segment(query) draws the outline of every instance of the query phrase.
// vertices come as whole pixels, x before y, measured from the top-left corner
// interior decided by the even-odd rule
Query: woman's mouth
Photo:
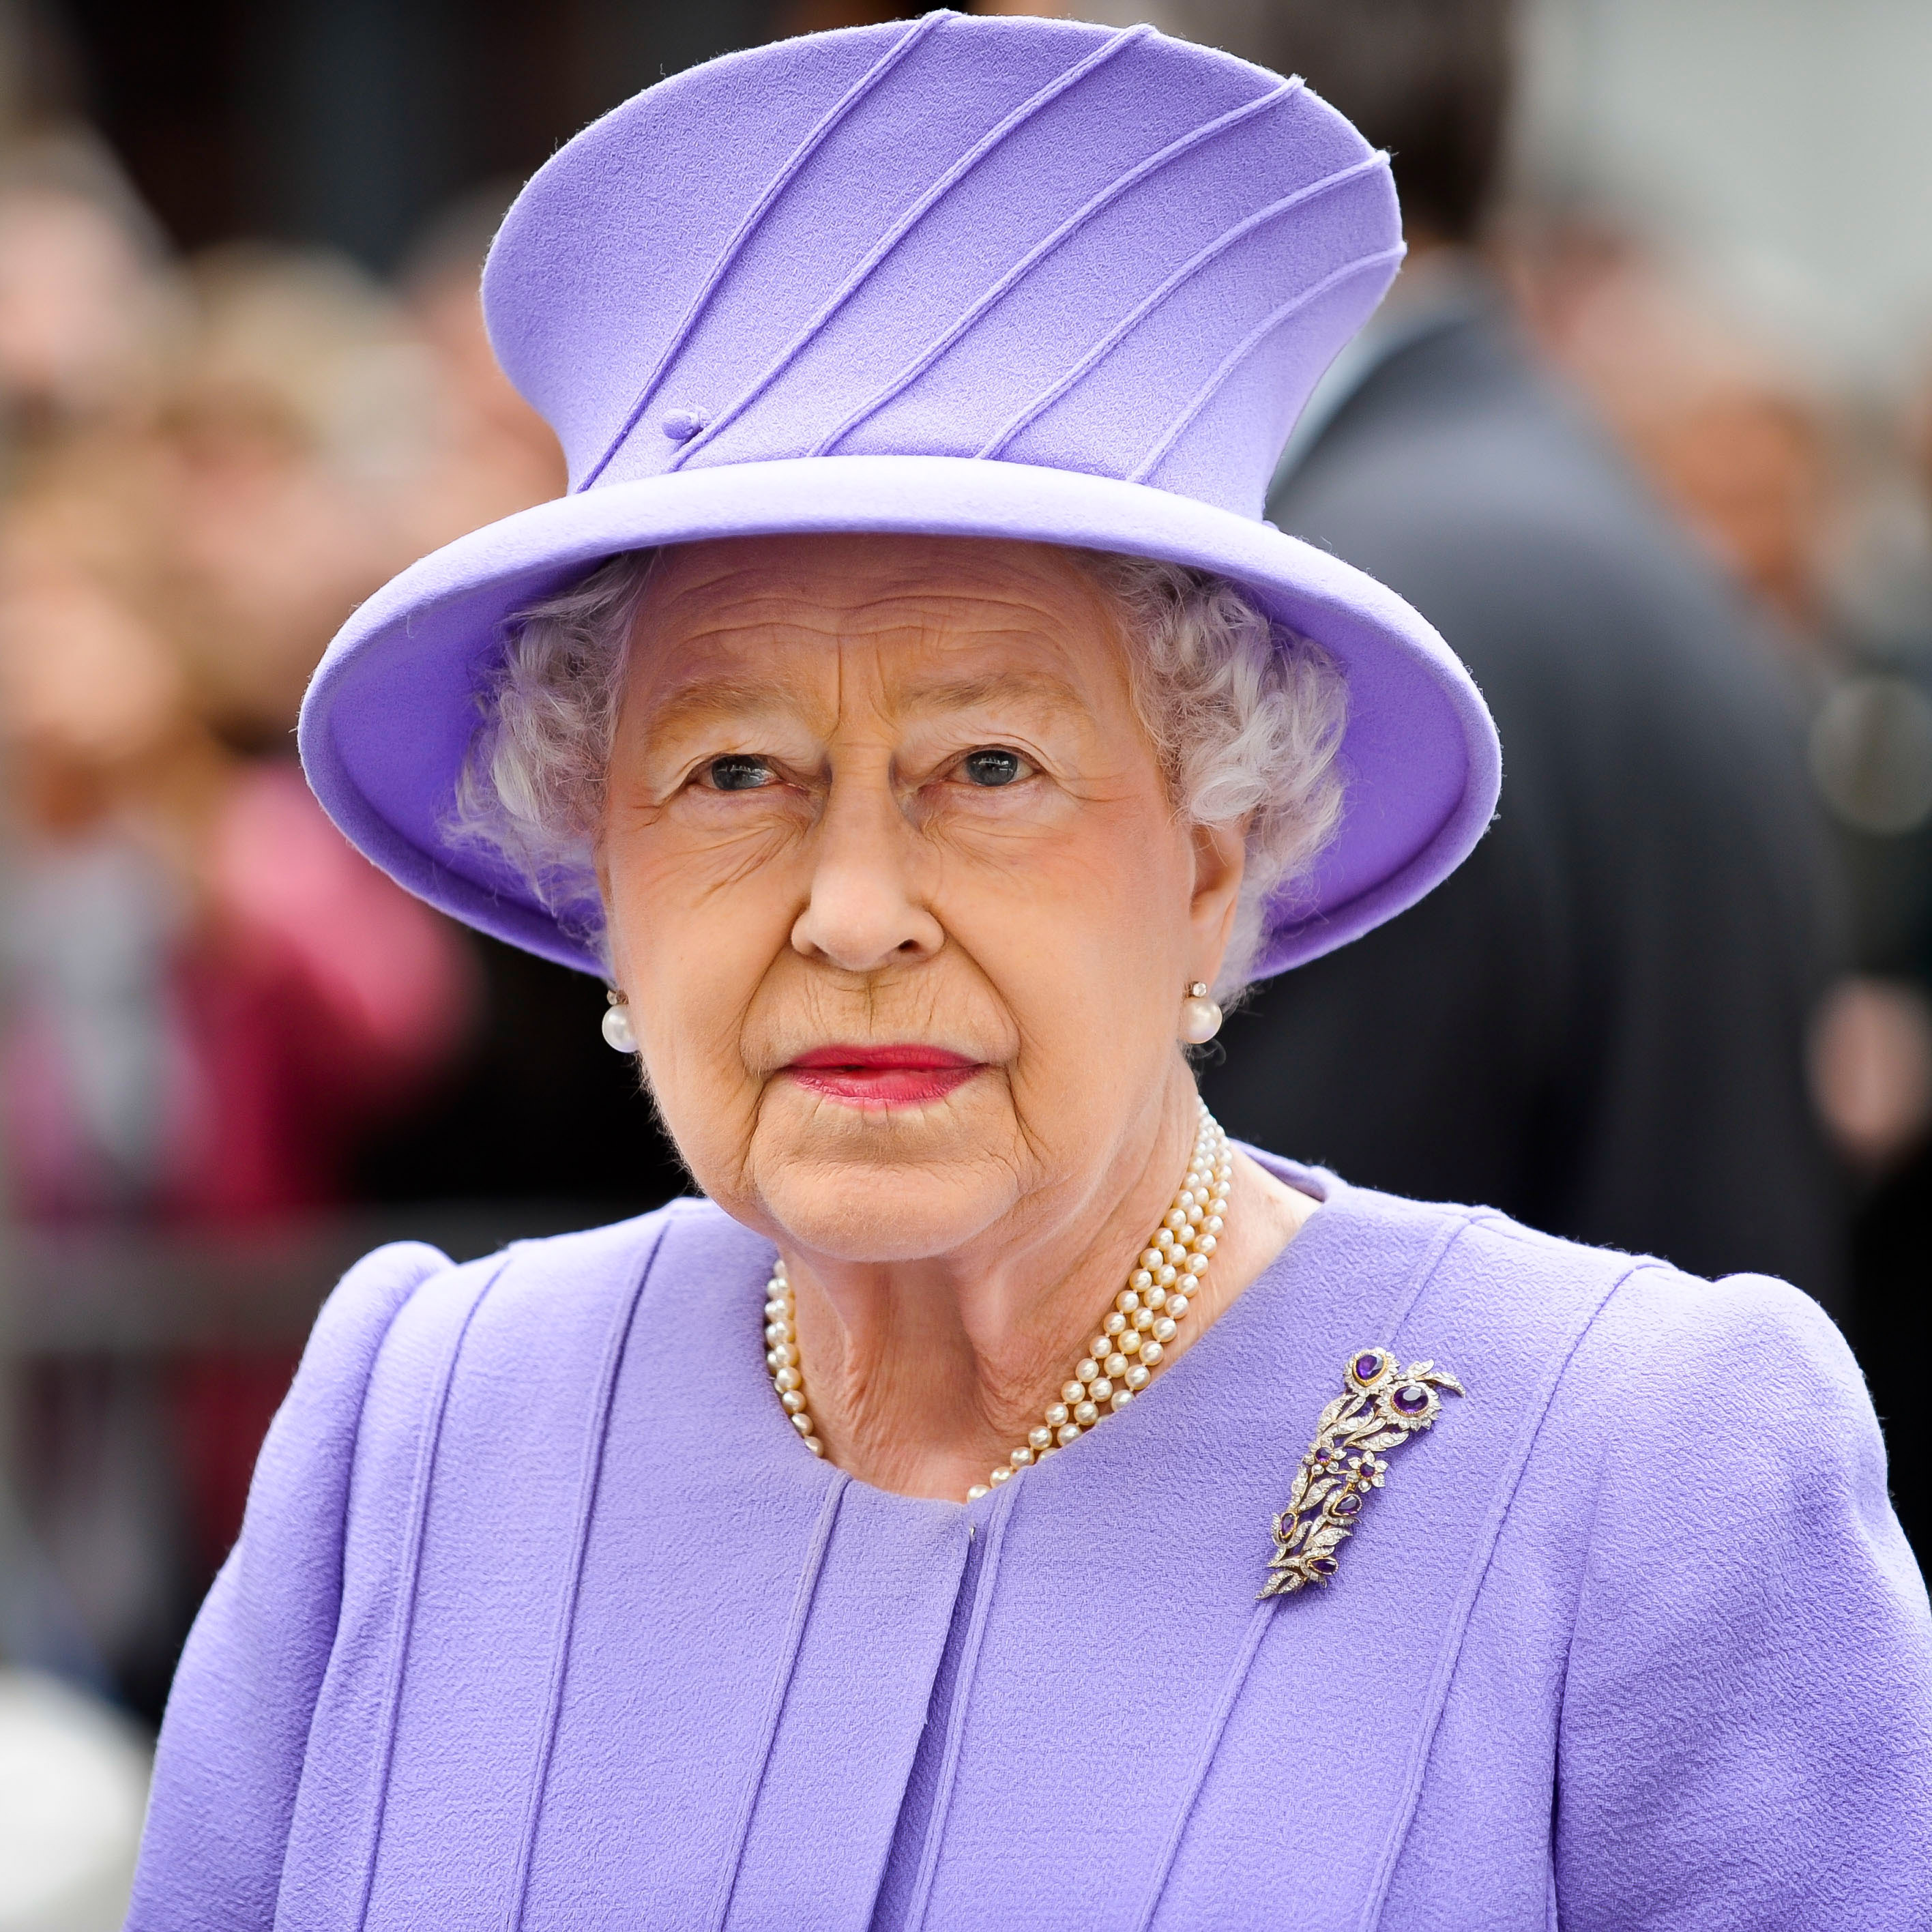
[[[812,1050],[797,1057],[782,1070],[808,1092],[848,1104],[878,1108],[910,1106],[942,1100],[980,1071],[982,1063],[944,1049],[917,1044],[861,1046],[838,1045]]]

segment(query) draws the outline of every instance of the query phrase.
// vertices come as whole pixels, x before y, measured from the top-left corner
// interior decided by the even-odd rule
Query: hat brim
[[[601,976],[602,964],[535,899],[525,884],[484,853],[446,844],[441,827],[479,716],[476,700],[502,653],[506,621],[619,552],[730,536],[864,532],[1026,539],[1160,559],[1220,573],[1248,586],[1276,619],[1331,652],[1348,677],[1351,711],[1341,754],[1346,795],[1341,826],[1312,876],[1273,908],[1256,976],[1278,973],[1342,945],[1420,898],[1466,857],[1491,820],[1500,785],[1500,752],[1489,713],[1466,670],[1418,613],[1365,574],[1267,525],[1162,490],[1055,469],[958,458],[859,455],[695,467],[556,499],[476,531],[424,557],[361,607],[332,644],[306,694],[298,736],[304,767],[319,799],[352,843],[404,887],[459,920],[548,959]]]

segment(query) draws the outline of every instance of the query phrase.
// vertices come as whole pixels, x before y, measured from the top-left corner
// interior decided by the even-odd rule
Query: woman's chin
[[[992,1150],[1015,1147],[1010,1118],[1004,1137],[960,1116],[962,1095],[906,1109],[816,1108],[801,1119],[789,1108],[762,1118],[754,1144],[752,1169],[764,1209],[789,1239],[820,1255],[848,1262],[899,1262],[957,1252],[1010,1211],[1022,1190],[1017,1162],[995,1157]]]

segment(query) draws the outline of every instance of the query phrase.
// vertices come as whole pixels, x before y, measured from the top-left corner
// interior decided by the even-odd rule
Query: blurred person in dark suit
[[[1699,1272],[1760,1270],[1785,1275],[1836,1306],[1841,1292],[1844,1204],[1806,1087],[1806,1029],[1838,957],[1831,860],[1803,767],[1796,717],[1740,602],[1518,340],[1477,249],[1492,201],[1510,88],[1510,0],[1274,0],[1268,4],[1176,0],[1166,18],[1182,32],[1298,74],[1394,154],[1412,254],[1388,304],[1318,391],[1276,476],[1270,518],[1382,578],[1425,613],[1472,668],[1499,723],[1506,770],[1499,821],[1449,886],[1364,942],[1280,980],[1229,1026],[1228,1056],[1203,1088],[1231,1131],[1328,1162],[1358,1181],[1420,1197],[1483,1202],[1565,1237],[1656,1253]]]
[[[1599,212],[1570,210],[1510,252],[1520,305],[1540,347],[1577,382],[1661,494],[1750,598],[1810,701],[1809,764],[1844,867],[1854,970],[1838,979],[1819,1010],[1812,1033],[1812,1086],[1826,1129],[1852,1180],[1850,1330],[1881,1416],[1891,1423],[1891,1478],[1901,1520],[1919,1550],[1932,1553],[1932,1457],[1916,1426],[1919,1368],[1932,1339],[1932,550],[1907,535],[1914,456],[1922,483],[1932,481],[1932,421],[1900,447],[1897,417],[1826,388],[1796,342],[1772,334],[1680,260]]]

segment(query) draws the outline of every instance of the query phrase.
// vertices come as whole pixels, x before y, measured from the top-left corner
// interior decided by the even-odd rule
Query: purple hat
[[[512,380],[557,430],[570,462],[570,494],[477,531],[419,561],[361,608],[328,649],[303,706],[300,748],[317,795],[351,841],[404,886],[458,918],[550,958],[595,972],[601,965],[505,866],[442,830],[508,620],[617,552],[729,536],[861,530],[1025,538],[1172,560],[1237,579],[1285,625],[1325,646],[1348,681],[1343,818],[1312,879],[1276,908],[1256,966],[1270,974],[1335,948],[1417,900],[1462,861],[1490,820],[1500,779],[1494,728],[1468,676],[1423,619],[1379,584],[1260,520],[1270,470],[1312,386],[1379,301],[1403,252],[1387,159],[1300,83],[1149,30],[935,12],[917,21],[802,37],[722,58],[652,87],[579,134],[533,178],[505,220],[483,279],[490,336]]]

